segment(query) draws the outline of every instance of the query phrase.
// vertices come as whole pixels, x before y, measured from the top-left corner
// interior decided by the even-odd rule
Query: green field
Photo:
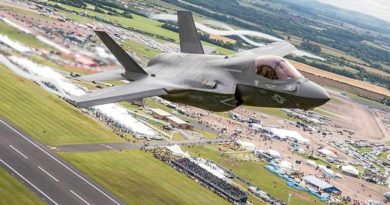
[[[178,132],[173,132],[172,136],[172,140],[177,141],[181,141],[186,139],[183,135]]]
[[[124,40],[122,44],[122,45],[125,50],[131,50],[137,54],[148,58],[152,58],[161,53],[161,51],[157,50],[136,42],[128,40]]]
[[[205,130],[199,129],[195,129],[194,131],[202,135],[204,138],[209,139],[214,139],[218,137],[219,136],[215,133],[210,132]]]
[[[162,35],[166,37],[178,40],[178,36],[177,33],[161,28],[162,23],[151,19],[134,14],[132,14],[133,18],[132,19],[120,16],[115,16],[96,12],[91,10],[87,10],[88,15],[95,16],[116,22],[124,26],[132,27],[133,28],[138,29],[158,35]],[[77,12],[85,12],[85,9],[78,8],[71,6],[51,1],[46,2],[53,5],[57,4],[65,9]],[[68,11],[63,13],[73,20],[78,21],[87,17],[76,17],[73,15],[68,16]]]
[[[151,98],[146,98],[145,101],[144,100],[146,106],[152,108],[160,109],[165,111],[169,113],[172,113],[173,111],[173,109],[168,107],[165,105]]]
[[[54,50],[54,49],[43,43],[37,39],[32,35],[24,33],[9,25],[3,21],[0,20],[0,34],[6,35],[7,36],[12,40],[19,42],[25,45],[26,46],[36,48],[44,48]]]
[[[139,150],[132,150],[128,151],[111,151],[80,153],[57,153],[64,159],[105,187],[118,198],[128,204],[157,205],[174,205],[201,204],[220,205],[229,203],[209,190],[196,183],[196,182],[160,161],[154,158],[154,157]]]
[[[200,156],[200,157],[212,160],[226,168],[233,171],[236,174],[240,176],[254,184],[265,191],[282,200],[287,203],[288,195],[290,192],[292,195],[290,205],[315,205],[324,204],[315,197],[305,192],[299,191],[288,186],[284,180],[276,175],[265,169],[265,162],[240,161],[240,160],[229,158],[228,154],[221,155],[221,153],[214,149],[210,149],[210,147],[192,147],[190,148],[184,147],[184,149],[190,151],[192,156]]]
[[[23,78],[17,76],[0,64],[0,115],[39,141],[46,144],[51,145],[79,144],[90,143],[120,142],[122,139],[98,122],[82,113],[61,99],[47,92],[32,82]]]
[[[31,191],[15,178],[5,171],[4,169],[0,168],[0,205],[22,204],[25,205],[41,205],[45,204],[40,198]]]
[[[283,109],[278,108],[274,108],[260,107],[256,107],[246,106],[247,109],[263,113],[269,115],[276,116],[283,119],[287,119],[289,117],[281,110]]]
[[[137,29],[156,35],[160,35],[172,39],[174,39],[177,43],[179,39],[178,33],[165,29],[160,26],[164,23],[157,21],[152,19],[137,15],[132,13],[133,18],[132,19],[120,16],[115,16],[96,12],[91,10],[87,10],[88,15],[95,16],[106,19],[119,24],[123,26],[130,27]],[[59,11],[64,15],[73,20],[82,23],[87,23],[96,21],[85,17],[68,12]],[[216,52],[221,54],[226,55],[234,54],[235,52],[206,42],[202,42],[203,45],[208,46],[214,47]],[[85,9],[82,9],[67,5],[51,1],[48,1],[49,4],[54,5],[56,4],[68,10],[76,12],[85,12]],[[151,53],[147,52],[146,54],[154,54],[152,49]],[[141,54],[145,52],[146,51],[141,51]]]
[[[17,5],[5,4],[1,4],[2,10],[8,11],[19,14],[20,15],[28,16],[30,17],[39,18],[43,20],[51,21],[55,21],[56,20],[50,17],[41,15],[37,12],[33,12],[32,10],[27,10],[26,8],[22,7],[18,7]]]

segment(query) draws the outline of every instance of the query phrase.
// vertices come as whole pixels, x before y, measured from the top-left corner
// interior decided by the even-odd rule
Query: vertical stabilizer
[[[135,80],[147,75],[147,74],[141,66],[130,56],[105,32],[103,31],[94,31],[110,51],[124,68],[126,70],[125,74],[126,78],[129,78]]]
[[[178,24],[179,30],[180,44],[181,52],[186,53],[200,54],[204,54],[204,51],[200,40],[197,31],[194,20],[193,19],[192,13],[189,11],[178,11],[177,16],[178,14]]]

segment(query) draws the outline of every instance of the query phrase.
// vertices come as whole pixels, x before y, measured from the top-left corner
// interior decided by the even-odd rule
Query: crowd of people
[[[231,184],[222,179],[217,177],[204,169],[189,159],[187,158],[182,158],[171,162],[172,164],[181,171],[192,177],[193,177],[200,181],[203,185],[207,186],[214,191],[222,196],[227,198],[230,201],[236,204],[245,204],[247,200],[247,194]]]

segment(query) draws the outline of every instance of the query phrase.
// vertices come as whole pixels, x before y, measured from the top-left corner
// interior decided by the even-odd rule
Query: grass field
[[[194,131],[202,135],[204,138],[209,139],[214,139],[218,137],[218,135],[214,133],[206,131],[207,130],[195,129]]]
[[[292,195],[290,205],[313,205],[324,204],[317,199],[313,196],[305,192],[299,191],[288,186],[285,181],[281,178],[265,169],[263,162],[253,162],[241,161],[234,159],[229,158],[227,154],[223,155],[215,149],[211,149],[208,147],[192,147],[190,148],[184,147],[184,150],[189,150],[192,156],[200,156],[200,157],[212,160],[226,168],[233,171],[236,174],[251,182],[260,188],[287,203],[288,195],[290,192]]]
[[[5,171],[4,169],[0,168],[0,205],[22,204],[25,205],[41,205],[45,204],[40,198],[31,191],[15,178]]]
[[[86,143],[93,143],[116,142],[122,141],[121,138],[115,135],[106,127],[82,113],[59,98],[47,92],[32,82],[17,76],[0,64],[0,115],[10,121],[15,125],[36,139],[43,143],[51,145],[79,144]]]
[[[201,186],[191,179],[175,170],[152,156],[139,150],[121,151],[110,151],[86,153],[58,153],[62,158],[69,162],[82,171],[106,188],[117,197],[128,204],[132,204],[153,205],[157,204],[162,205],[178,205],[197,204],[224,205],[230,204],[209,190]]]
[[[100,13],[90,10],[88,10],[88,15],[94,16],[98,16],[102,18],[116,22],[124,26],[133,27],[133,28],[142,30],[146,32],[149,32],[154,34],[161,35],[177,40],[178,40],[178,36],[177,33],[161,28],[162,23],[159,22],[151,19],[134,14],[132,14],[133,18],[132,19],[123,17],[121,16],[116,16]],[[66,9],[71,10],[77,12],[83,12],[86,10],[84,9],[78,8],[71,6],[63,4],[50,1],[47,2],[52,5],[57,4]],[[77,17],[76,19],[74,15],[68,16],[69,15],[66,16],[72,19],[72,20],[79,21],[84,18],[87,18],[85,17]],[[63,14],[67,14],[69,12],[67,12]]]
[[[46,16],[41,15],[37,12],[32,11],[34,10],[23,8],[24,7],[19,7],[16,5],[7,4],[5,1],[4,4],[1,4],[3,1],[0,2],[3,10],[8,11],[19,14],[19,15],[23,15],[36,18],[39,18],[43,20],[51,21],[55,21],[53,18]]]
[[[185,140],[186,138],[181,134],[177,132],[173,132],[172,136],[172,140],[177,141]]]
[[[390,111],[390,106],[388,106],[378,102],[364,98],[352,93],[347,93],[348,97],[349,97],[355,101],[363,105],[364,105],[378,109],[381,109]]]
[[[132,19],[120,16],[116,16],[105,14],[99,13],[88,9],[88,15],[100,17],[111,21],[127,27],[131,27],[137,29],[157,35],[160,35],[169,38],[173,39],[178,43],[179,39],[178,33],[163,28],[160,26],[164,23],[155,20],[134,14],[132,14],[133,18]],[[93,22],[94,20],[67,12],[61,11],[62,14],[73,20],[78,22],[85,23]],[[214,47],[216,51],[223,55],[227,55],[235,53],[234,51],[223,48],[206,42],[202,42],[203,45],[208,46]],[[66,9],[77,12],[84,12],[85,10],[71,6],[51,1],[48,1],[48,3],[53,5],[57,4]],[[144,51],[140,52],[144,54]]]
[[[247,109],[263,113],[269,115],[276,116],[280,118],[285,119],[289,117],[279,108],[272,108],[260,107],[256,107],[246,106]]]
[[[126,50],[131,50],[137,54],[138,55],[144,56],[148,58],[152,58],[161,53],[159,50],[157,50],[136,42],[128,40],[125,40],[122,44],[123,48]]]
[[[19,42],[29,47],[36,48],[44,48],[54,50],[54,48],[52,48],[36,39],[33,35],[24,33],[9,25],[3,21],[0,20],[0,34],[6,35],[7,36],[12,40]]]
[[[146,107],[155,108],[163,110],[169,113],[172,113],[173,111],[173,109],[168,107],[165,105],[151,98],[146,98],[144,102],[145,102]]]

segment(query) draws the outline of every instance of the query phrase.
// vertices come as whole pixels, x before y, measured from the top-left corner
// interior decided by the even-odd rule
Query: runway
[[[60,159],[49,149],[31,139],[0,117],[0,166],[22,182],[49,204],[59,205],[66,204],[73,205],[77,204],[88,205],[102,204],[107,205],[116,205],[123,204],[112,195],[84,176]]]
[[[120,143],[116,143],[94,144],[88,144],[66,145],[55,148],[62,152],[92,152],[108,150],[115,150],[119,151],[124,150],[138,149],[142,148],[146,146],[150,148],[153,147],[158,147],[174,145],[174,144],[181,145],[191,145],[208,144],[212,144],[229,143],[233,141],[226,139],[192,139],[194,140],[176,141],[151,141],[146,143],[140,142],[132,143],[134,142]]]

